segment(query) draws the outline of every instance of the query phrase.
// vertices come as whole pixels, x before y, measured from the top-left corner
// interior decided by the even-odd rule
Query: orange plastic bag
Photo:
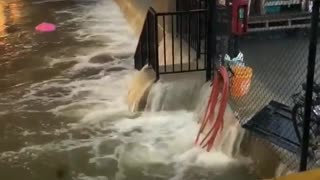
[[[245,95],[249,92],[251,84],[253,73],[253,72],[252,68],[244,66],[236,66],[232,68],[232,70],[234,74],[232,78],[231,79],[231,86],[230,90],[231,92],[231,96],[236,97],[241,97]]]

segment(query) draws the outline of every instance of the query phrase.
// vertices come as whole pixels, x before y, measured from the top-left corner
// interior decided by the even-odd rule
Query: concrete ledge
[[[127,21],[130,25],[132,29],[137,36],[139,36],[142,29],[146,14],[148,10],[152,3],[152,1],[148,0],[115,0],[115,1],[119,6],[125,17]]]
[[[176,2],[175,0],[116,0],[114,1],[118,4],[126,19],[130,25],[136,36],[139,36],[142,30],[146,15],[149,8],[150,7],[152,7],[158,12],[174,11]]]

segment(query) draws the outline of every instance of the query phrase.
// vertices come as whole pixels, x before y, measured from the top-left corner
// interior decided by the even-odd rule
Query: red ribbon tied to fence
[[[201,121],[201,125],[198,133],[196,139],[195,143],[198,144],[199,140],[202,147],[203,148],[207,148],[207,151],[210,151],[212,148],[214,143],[217,136],[222,130],[223,129],[224,115],[227,106],[229,87],[229,80],[228,73],[225,67],[221,66],[218,70],[218,71],[215,72],[214,77],[212,84],[212,89],[210,97],[203,117]],[[217,106],[219,98],[220,93],[221,93],[220,104],[216,120],[214,120],[215,114],[215,110]],[[203,137],[201,142],[200,137],[202,133],[206,136]],[[209,126],[209,130],[205,134],[204,130],[208,128]]]

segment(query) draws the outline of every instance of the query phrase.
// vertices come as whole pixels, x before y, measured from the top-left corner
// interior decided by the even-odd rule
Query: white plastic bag
[[[230,57],[227,53],[224,58],[225,63],[229,64],[230,66],[234,66],[236,65],[241,66],[245,66],[243,55],[242,51],[241,53],[240,51],[237,56],[232,59]]]
[[[309,5],[308,9],[311,14],[312,12],[313,1],[309,1]]]

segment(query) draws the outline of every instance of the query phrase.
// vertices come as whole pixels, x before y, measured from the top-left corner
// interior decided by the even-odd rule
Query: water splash
[[[183,78],[181,79],[176,79],[172,81],[168,81],[164,80],[156,83],[151,89],[148,98],[146,108],[147,111],[155,112],[158,111],[173,111],[185,109],[190,110],[194,110],[200,92],[199,91],[203,83],[202,81],[196,78]]]

